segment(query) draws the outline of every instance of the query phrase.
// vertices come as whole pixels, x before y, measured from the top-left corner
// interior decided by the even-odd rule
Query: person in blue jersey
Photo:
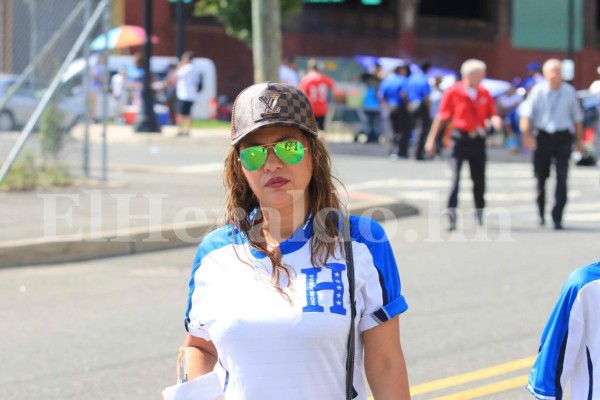
[[[331,160],[325,145],[317,136],[318,129],[309,101],[303,92],[288,84],[266,82],[253,85],[243,90],[234,101],[231,132],[231,147],[225,159],[224,180],[226,195],[225,225],[209,233],[200,243],[193,263],[185,321],[187,332],[184,343],[189,379],[215,371],[219,374],[226,399],[245,400],[337,400],[345,398],[347,344],[350,327],[350,309],[346,260],[339,226],[341,205],[331,171]],[[399,335],[399,316],[408,307],[402,294],[398,269],[390,244],[382,227],[370,218],[350,216],[350,231],[354,262],[356,299],[354,381],[355,399],[366,400],[369,396],[362,378],[365,373],[375,399],[401,400],[410,398],[406,366]]]
[[[431,67],[429,62],[425,61],[420,64],[420,71],[411,74],[406,83],[406,91],[408,103],[407,107],[410,115],[411,130],[415,129],[419,126],[419,133],[416,145],[415,156],[416,160],[425,160],[425,144],[431,124],[429,98],[431,91],[428,74]]]
[[[410,71],[407,65],[402,64],[396,67],[393,72],[384,78],[379,87],[378,96],[389,120],[389,124],[392,130],[392,137],[390,149],[391,156],[395,158],[408,158],[408,149],[410,129],[410,119],[406,105],[406,84]]]
[[[543,331],[538,355],[529,376],[528,390],[538,399],[563,399],[566,383],[570,382],[572,400],[588,400],[600,398],[600,261],[578,269],[571,273],[564,285],[558,300]]]

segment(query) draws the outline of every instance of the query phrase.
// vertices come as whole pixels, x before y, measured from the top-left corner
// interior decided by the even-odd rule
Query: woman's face
[[[304,207],[297,212],[305,213],[308,209],[309,198],[307,189],[312,176],[312,159],[307,144],[307,140],[303,132],[297,128],[287,127],[267,127],[257,130],[242,140],[240,147],[240,152],[249,147],[261,145],[269,145],[288,140],[296,140],[302,143],[305,149],[304,156],[302,160],[296,164],[287,164],[276,156],[272,147],[268,148],[267,158],[263,166],[254,171],[249,171],[242,167],[243,172],[261,207],[267,207],[282,210],[294,205]]]

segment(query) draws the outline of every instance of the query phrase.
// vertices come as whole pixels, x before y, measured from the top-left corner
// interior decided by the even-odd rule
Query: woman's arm
[[[400,339],[399,315],[363,333],[365,360],[365,370],[368,382],[373,394],[375,400],[406,400],[410,399],[409,387],[407,370],[404,357],[401,346]]]
[[[184,341],[183,345],[186,357],[187,370],[188,380],[191,380],[202,375],[209,373],[212,371],[218,359],[218,353],[212,341],[208,341],[194,336],[188,333]]]

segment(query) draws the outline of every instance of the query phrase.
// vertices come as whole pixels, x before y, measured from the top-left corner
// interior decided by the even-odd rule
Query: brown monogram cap
[[[236,144],[245,136],[261,128],[271,126],[282,126],[295,127],[311,135],[318,136],[318,129],[311,106],[307,97],[301,90],[289,84],[266,82],[249,86],[238,95],[233,105],[231,125],[231,135],[232,145]]]

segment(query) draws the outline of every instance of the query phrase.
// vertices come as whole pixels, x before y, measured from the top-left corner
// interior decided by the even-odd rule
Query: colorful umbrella
[[[97,51],[102,50],[106,47],[109,49],[122,48],[141,45],[144,44],[146,37],[146,32],[142,27],[130,25],[123,25],[109,30],[107,34],[108,35],[102,34],[95,38],[90,45],[90,49]],[[158,39],[154,34],[152,37],[152,43],[157,43]],[[106,46],[106,36],[108,36],[108,46]]]

